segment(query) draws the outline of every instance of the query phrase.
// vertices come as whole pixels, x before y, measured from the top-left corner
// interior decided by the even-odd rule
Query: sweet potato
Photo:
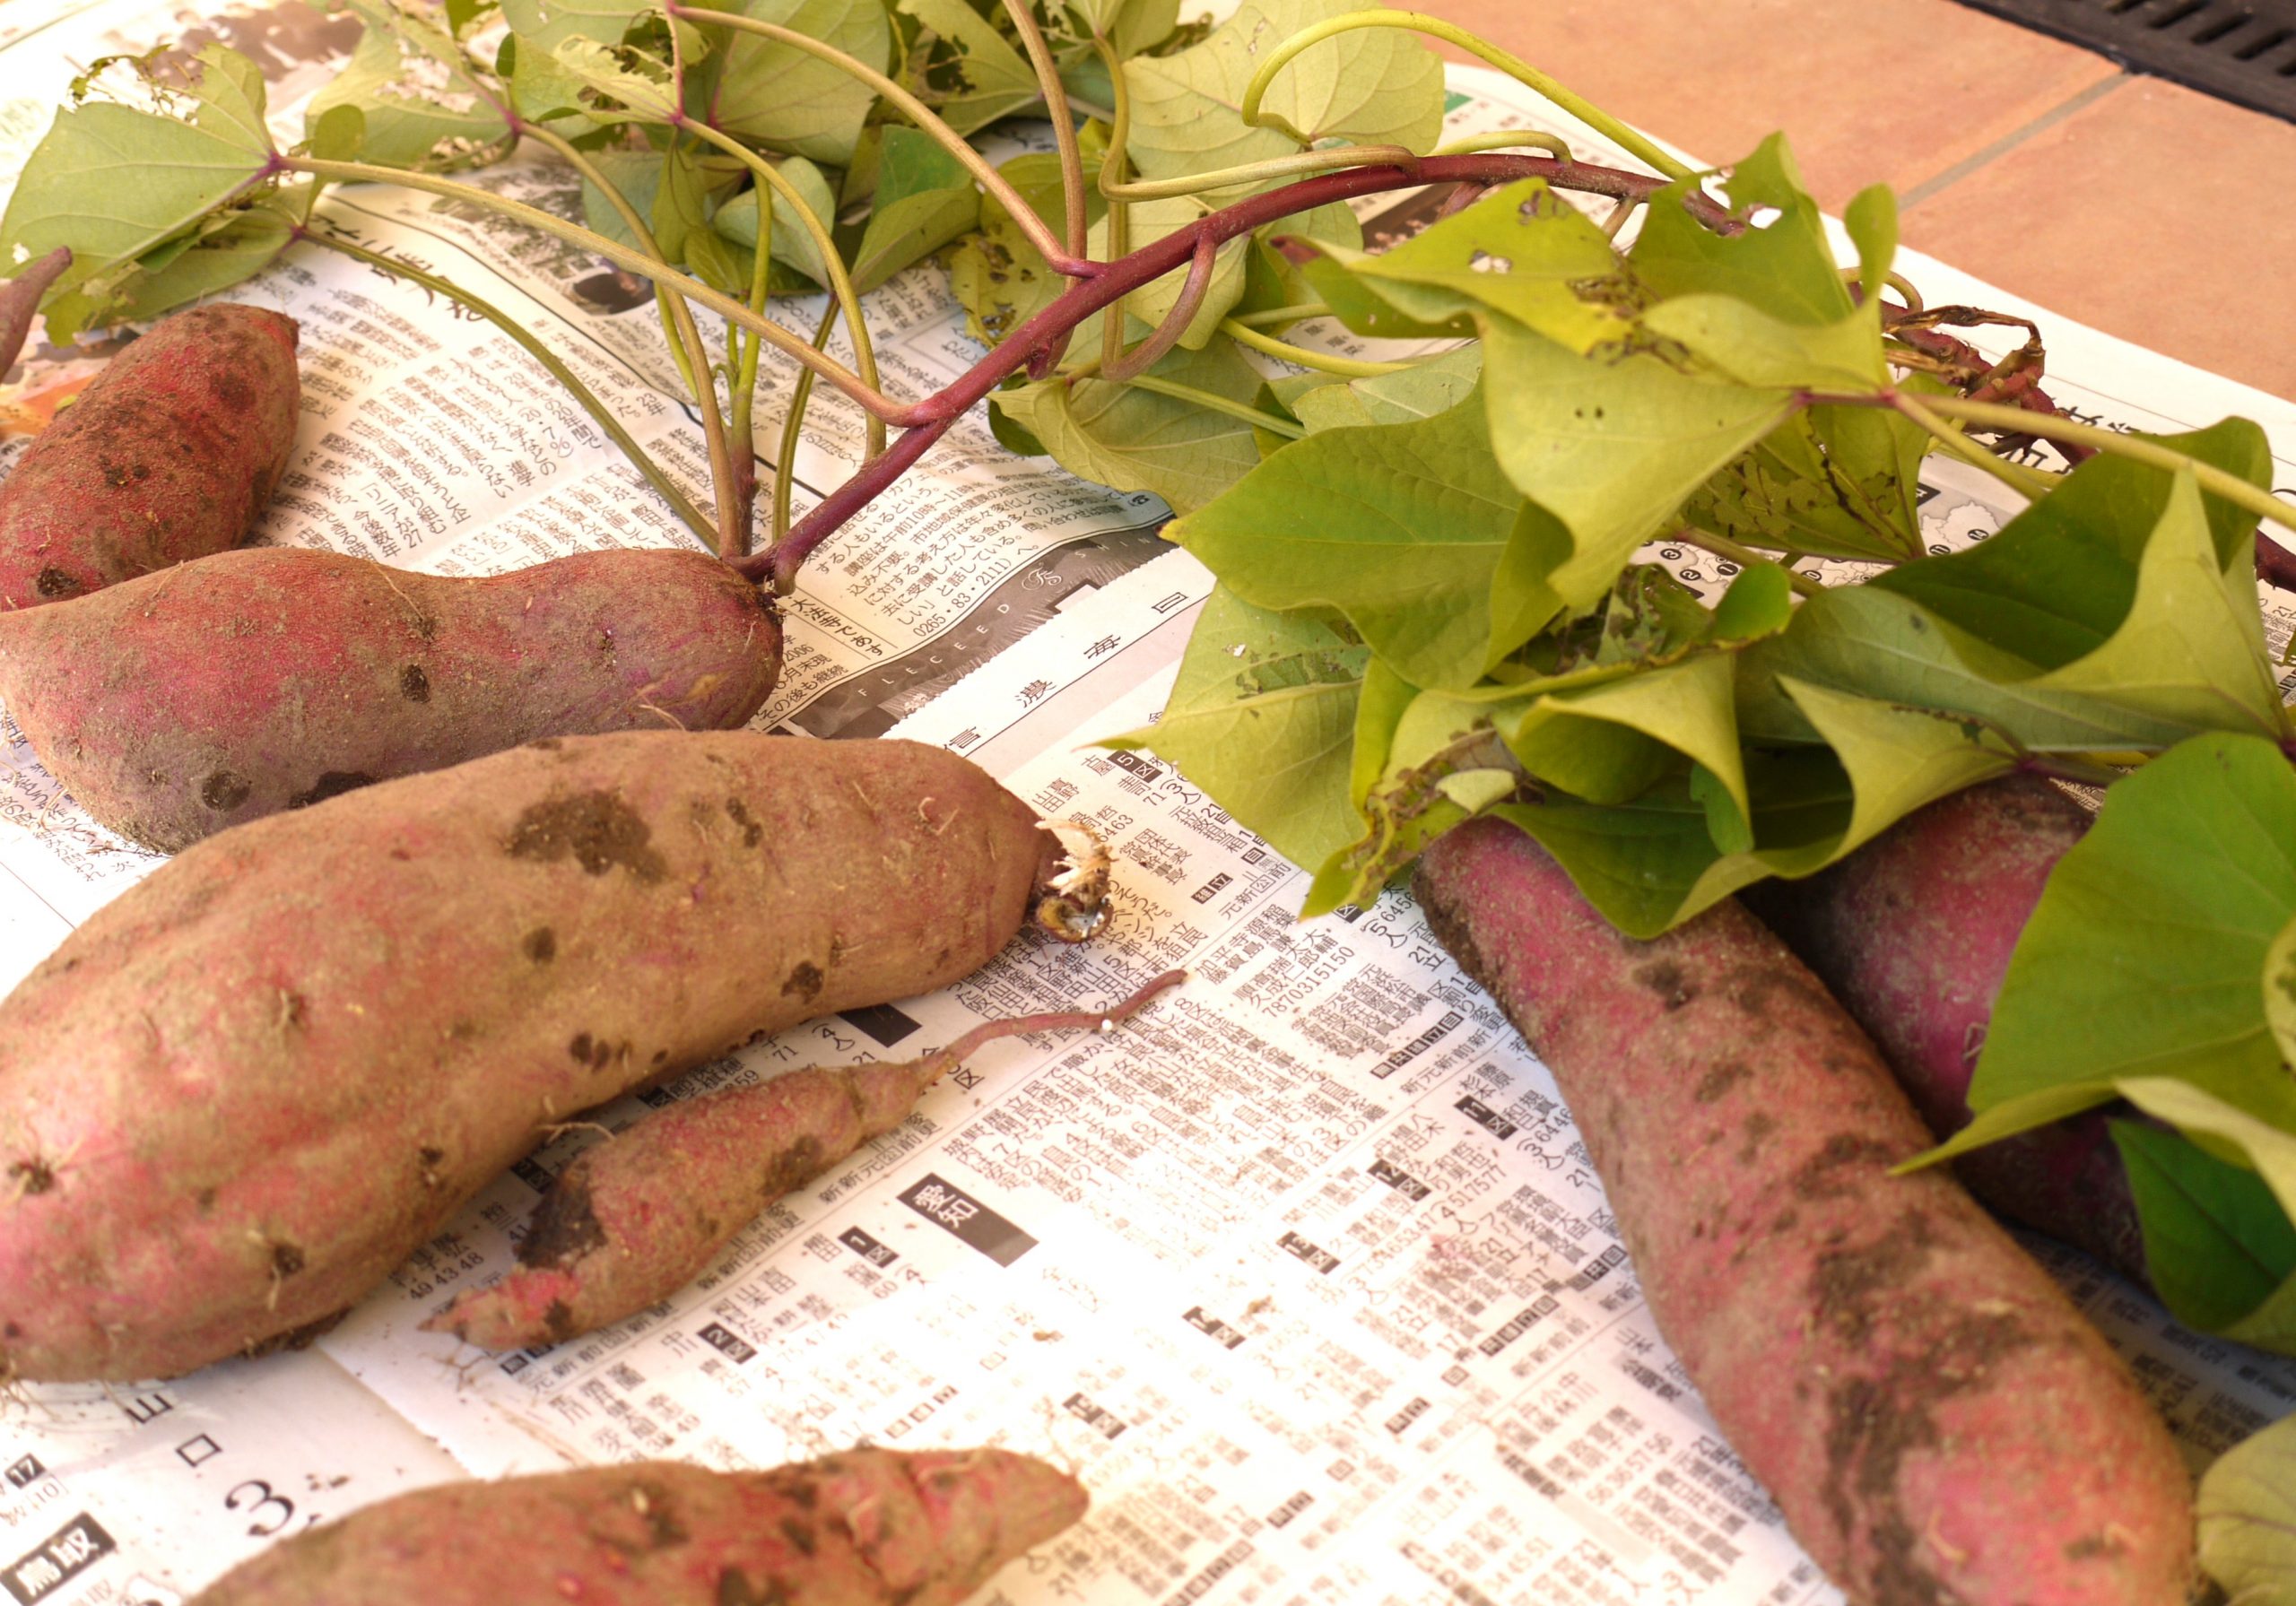
[[[1651,942],[1622,937],[1580,896],[1559,866],[1510,824],[1485,818],[1441,837],[1418,862],[1417,893],[1439,939],[1495,998],[1553,1073],[1601,1177],[1654,1315],[1731,1445],[1777,1500],[1796,1538],[1856,1606],[2178,1606],[2193,1576],[2193,1515],[2187,1474],[2171,1439],[2126,1369],[2062,1293],[1944,1169],[1890,1176],[1931,1138],[1863,1035],[1774,936],[1728,902]]]
[[[978,968],[1015,933],[1061,851],[1028,807],[959,757],[914,744],[665,731],[547,741],[450,769],[387,783],[207,838],[96,913],[0,1003],[0,1377],[139,1379],[293,1340],[345,1310],[535,1141],[539,1127],[691,1067],[763,1030],[935,988]]]
[[[466,1292],[422,1325],[494,1350],[556,1343],[621,1320],[667,1297],[697,1277],[743,1228],[775,1200],[823,1173],[866,1142],[898,1126],[933,1082],[990,1041],[1026,1032],[1112,1029],[1185,976],[1170,970],[1105,1011],[1057,1012],[987,1022],[947,1046],[908,1062],[800,1070],[761,1084],[725,1089],[665,1110],[570,1163],[537,1206],[517,1254],[521,1267],[499,1282]]]
[[[70,249],[59,246],[36,261],[29,262],[0,288],[0,376],[14,365],[38,311],[38,304],[50,284],[69,266],[73,258]]]
[[[676,1463],[638,1463],[482,1483],[451,1484],[398,1497],[275,1544],[196,1597],[191,1606],[956,1606],[1003,1566],[1067,1528],[1084,1513],[1089,1497],[1073,1477],[1026,1454],[988,1448],[903,1454],[870,1448],[764,1471],[718,1472]]]
[[[300,417],[296,322],[280,314],[239,304],[191,308],[162,320],[118,355],[34,441],[0,490],[0,612],[71,597],[239,543],[271,496],[292,448]]]
[[[1806,881],[1765,882],[1744,895],[1748,907],[1782,937],[1870,1035],[1935,1135],[1942,1140],[1970,1122],[1970,1081],[2013,951],[2056,863],[2089,827],[2089,812],[2044,779],[2017,776],[1958,793],[1918,812],[1840,864]],[[2124,1166],[2109,1133],[2109,1112],[2101,1109],[1970,1152],[1955,1168],[1970,1191],[2001,1214],[2104,1258],[2139,1280],[2146,1277],[2141,1228]]]
[[[46,608],[0,615],[0,697],[47,766],[98,821],[148,846],[172,853],[218,829],[387,778],[450,765],[537,738],[641,728],[722,729],[743,725],[770,695],[781,663],[781,626],[760,589],[708,554],[677,549],[587,551],[491,578],[449,578],[395,570],[376,562],[315,550],[257,549],[219,555]]]

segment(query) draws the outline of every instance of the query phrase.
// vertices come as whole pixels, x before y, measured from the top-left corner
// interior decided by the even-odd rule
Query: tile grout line
[[[2118,70],[2062,101],[1979,151],[1911,187],[1897,198],[1900,210],[1905,212],[2000,158],[2032,136],[2061,122],[2138,76]]]

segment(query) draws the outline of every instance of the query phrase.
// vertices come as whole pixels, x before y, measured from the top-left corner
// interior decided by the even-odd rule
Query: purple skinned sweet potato
[[[1484,818],[1442,835],[1417,862],[1416,892],[1439,940],[1496,1000],[1552,1072],[1587,1147],[1655,1317],[1733,1448],[1775,1498],[1795,1536],[1855,1606],[2180,1606],[2196,1577],[2190,1479],[2172,1439],[2128,1372],[2056,1284],[1943,1168],[1891,1174],[1931,1145],[1930,1134],[1864,1035],[1776,937],[1734,902],[1724,902],[1653,942],[1613,931],[1545,853],[1509,823]]]
[[[93,914],[0,1003],[0,1381],[154,1378],[309,1337],[363,1297],[552,1124],[696,1066],[760,1032],[947,985],[988,961],[1031,916],[1064,854],[1028,806],[958,756],[917,744],[662,731],[552,740],[247,824],[199,843]]]
[[[0,490],[0,613],[75,596],[239,544],[269,500],[291,452],[300,419],[297,324],[283,314],[223,302],[193,308],[164,318],[109,363],[30,446]]]
[[[1743,895],[1747,906],[1786,941],[1872,1037],[1935,1135],[1943,1140],[1971,1121],[1968,1089],[2011,955],[2056,864],[2089,828],[2090,812],[2045,779],[2014,776],[1960,792],[1917,812],[1837,865],[1805,881],[1764,882]],[[2146,1278],[2142,1230],[2124,1165],[2109,1133],[2113,1112],[2100,1109],[1970,1152],[1955,1163],[1970,1192],[2004,1216],[2092,1253],[2141,1280]]]
[[[676,1463],[637,1463],[487,1482],[456,1483],[401,1496],[276,1543],[196,1596],[191,1606],[957,1606],[1007,1563],[1058,1534],[1083,1515],[1089,1499],[1075,1479],[1037,1459],[1010,1451],[985,1448],[906,1453],[867,1448],[764,1471],[719,1472]]]
[[[947,1046],[910,1061],[800,1070],[760,1084],[724,1089],[665,1109],[572,1161],[538,1204],[517,1251],[519,1268],[497,1283],[467,1291],[422,1325],[489,1350],[509,1350],[561,1342],[641,1311],[691,1282],[767,1205],[820,1175],[908,1117],[926,1088],[989,1041],[1027,1032],[1111,1029],[1185,977],[1170,970],[1107,1011],[1050,1013],[987,1022]]]
[[[781,664],[782,627],[760,589],[708,554],[673,548],[589,551],[493,577],[452,578],[401,571],[366,560],[303,549],[256,549],[217,555],[62,603],[0,616],[0,699],[48,768],[98,821],[160,852],[174,852],[216,830],[387,778],[444,767],[539,738],[645,728],[728,729],[745,724],[770,694]]]

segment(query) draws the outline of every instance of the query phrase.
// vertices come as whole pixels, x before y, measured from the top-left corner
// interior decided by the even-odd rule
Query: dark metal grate
[[[2131,71],[2152,74],[2264,113],[2296,122],[2296,0],[1963,0],[1964,4],[2098,51]]]

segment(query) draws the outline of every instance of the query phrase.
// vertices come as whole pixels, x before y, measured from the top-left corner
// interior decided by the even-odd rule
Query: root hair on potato
[[[619,1134],[608,1125],[596,1121],[572,1121],[544,1125],[537,1130],[544,1142],[553,1142],[570,1133],[587,1131],[597,1133],[604,1140],[611,1141]]]
[[[1045,881],[1035,916],[1040,930],[1060,941],[1073,944],[1086,941],[1097,932],[1107,917],[1113,859],[1107,843],[1093,825],[1079,817],[1039,822],[1060,842],[1064,852],[1056,872]]]

